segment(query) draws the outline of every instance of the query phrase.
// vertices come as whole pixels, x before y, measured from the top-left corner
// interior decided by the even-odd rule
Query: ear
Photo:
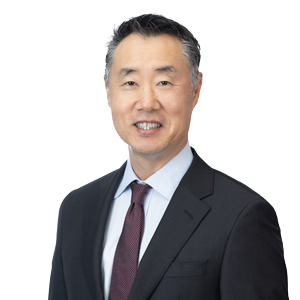
[[[202,80],[203,76],[201,72],[199,72],[198,75],[198,80],[194,89],[193,90],[193,97],[192,101],[193,105],[193,109],[195,107],[197,103],[199,98],[200,92],[202,85]]]
[[[111,103],[110,96],[109,88],[107,83],[106,76],[104,76],[105,88],[106,90],[108,103],[109,107],[111,107]]]

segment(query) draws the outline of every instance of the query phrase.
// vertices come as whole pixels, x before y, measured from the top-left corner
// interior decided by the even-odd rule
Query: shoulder
[[[97,193],[102,190],[107,188],[108,187],[119,170],[115,170],[110,173],[103,176],[89,183],[88,183],[73,191],[75,195],[82,196],[88,197],[91,196],[95,193]]]
[[[261,195],[246,185],[235,179],[217,170],[214,170],[214,187],[213,194],[204,201],[208,204],[214,209],[219,211],[223,215],[225,214],[234,218],[237,218],[244,211],[259,211],[263,207],[270,211],[274,212],[273,208],[268,201],[264,199]]]
[[[72,191],[66,196],[62,202],[60,210],[66,210],[66,207],[75,209],[79,209],[87,203],[91,201],[97,197],[101,201],[101,196],[105,193],[114,181],[117,176],[122,174],[123,165],[120,169],[113,171],[110,173],[93,181],[82,186]]]
[[[252,198],[254,197],[257,198],[261,198],[261,196],[255,191],[249,187],[245,184],[229,176],[224,173],[217,170],[214,170],[215,177],[214,182],[214,192],[219,193],[217,192],[222,192],[226,191],[228,193],[232,195],[233,194],[237,196],[241,195]]]

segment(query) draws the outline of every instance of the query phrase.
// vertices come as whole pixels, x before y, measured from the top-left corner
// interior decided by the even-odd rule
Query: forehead
[[[160,65],[171,65],[177,68],[183,68],[187,67],[183,54],[182,43],[177,37],[166,34],[153,37],[143,37],[136,34],[132,34],[122,40],[116,49],[114,56],[112,67],[112,71],[123,67],[156,68]]]

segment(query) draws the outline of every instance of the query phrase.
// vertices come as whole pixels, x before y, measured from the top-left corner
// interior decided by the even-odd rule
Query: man
[[[49,298],[53,300],[125,299],[138,300],[212,299],[233,300],[288,300],[286,267],[284,262],[282,241],[276,215],[272,207],[259,195],[241,183],[209,167],[188,144],[188,133],[192,111],[197,103],[202,83],[202,74],[198,72],[200,57],[198,42],[186,28],[175,22],[158,15],[142,15],[125,22],[115,31],[107,52],[105,83],[108,101],[116,130],[120,136],[129,146],[129,159],[121,168],[70,193],[63,202],[59,213],[57,240],[52,269]]]

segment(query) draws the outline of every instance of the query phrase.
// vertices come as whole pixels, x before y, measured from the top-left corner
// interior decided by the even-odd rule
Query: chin
[[[155,145],[151,145],[153,146],[133,146],[135,147],[130,146],[131,151],[136,154],[148,155],[152,155],[159,154],[162,152],[163,152],[163,148],[158,147]]]

